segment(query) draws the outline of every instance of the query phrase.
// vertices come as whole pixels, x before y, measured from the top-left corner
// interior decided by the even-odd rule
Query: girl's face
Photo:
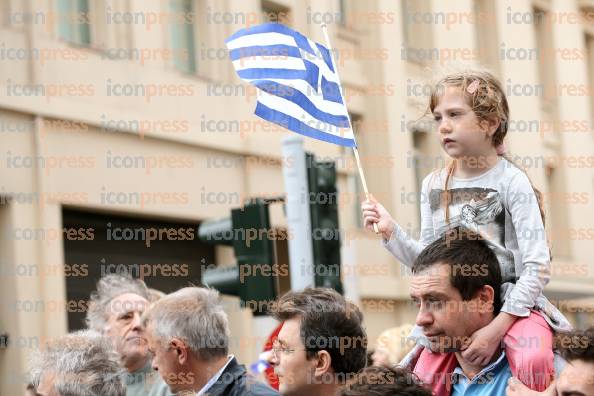
[[[439,134],[440,142],[445,152],[452,158],[479,157],[488,154],[495,149],[492,144],[492,137],[497,128],[497,124],[479,120],[466,101],[459,87],[450,87],[445,89],[436,106],[433,111],[433,115],[437,125],[437,130]]]

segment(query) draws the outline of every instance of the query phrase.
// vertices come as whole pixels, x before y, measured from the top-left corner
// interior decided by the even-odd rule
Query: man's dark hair
[[[271,311],[272,315],[279,320],[284,321],[297,317],[301,318],[300,333],[301,339],[305,347],[307,360],[315,357],[318,351],[324,350],[328,352],[331,358],[331,366],[335,374],[340,375],[354,374],[366,365],[367,336],[362,326],[363,315],[358,307],[330,288],[308,288],[298,292],[291,291],[282,296],[277,302]]]
[[[432,392],[427,388],[425,388],[418,378],[413,373],[406,369],[402,368],[397,368],[370,366],[365,368],[352,379],[348,381],[346,385],[340,389],[337,396],[387,396],[391,395],[406,396],[431,396]]]
[[[458,226],[447,231],[422,251],[413,264],[412,269],[413,274],[417,274],[436,264],[446,264],[450,266],[450,284],[458,290],[465,301],[472,299],[481,288],[486,285],[491,286],[494,290],[494,303],[493,308],[494,314],[498,313],[502,307],[501,294],[502,277],[500,266],[496,255],[479,234],[464,227]]]
[[[558,335],[556,341],[563,358],[569,362],[576,360],[580,360],[591,363],[594,363],[594,327],[583,330],[575,330],[569,333]]]

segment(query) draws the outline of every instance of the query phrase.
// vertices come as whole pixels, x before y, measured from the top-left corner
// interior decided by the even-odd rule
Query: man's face
[[[594,363],[586,362],[579,360],[573,360],[575,361],[568,362],[558,378],[556,388],[558,396],[594,396]]]
[[[150,323],[149,324],[146,330],[146,335],[148,343],[148,348],[153,357],[151,365],[154,370],[158,370],[159,374],[168,385],[173,394],[184,390],[183,385],[187,385],[186,376],[181,365],[178,363],[178,355],[174,349],[169,347],[156,337]]]
[[[114,298],[110,303],[107,312],[108,318],[107,322],[106,333],[113,341],[122,361],[125,366],[135,366],[134,362],[145,361],[148,357],[147,341],[142,327],[140,318],[143,313],[149,304],[147,300],[137,294],[127,293]]]
[[[431,343],[431,349],[435,351],[445,351],[450,352],[459,349],[464,341],[476,330],[484,326],[480,318],[477,298],[467,301],[463,301],[459,291],[450,284],[450,276],[451,266],[439,263],[429,267],[412,277],[410,287],[410,294],[412,299],[416,304],[419,310],[415,323],[422,328],[425,335]]]
[[[312,386],[316,362],[316,359],[307,360],[305,347],[301,339],[300,332],[301,319],[297,317],[285,321],[279,333],[270,362],[279,380],[279,390],[282,395],[304,395],[308,394],[307,389]]]

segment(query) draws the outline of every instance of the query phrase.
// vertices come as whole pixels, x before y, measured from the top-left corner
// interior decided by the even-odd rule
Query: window
[[[262,23],[270,22],[277,23],[285,24],[290,26],[292,23],[290,8],[274,2],[267,0],[263,0],[261,3],[262,19]]]
[[[495,5],[493,0],[475,0],[474,4],[476,44],[480,60],[483,64],[489,68],[494,72],[498,71],[499,67],[498,48],[499,48]]]
[[[0,22],[2,26],[9,26],[13,28],[22,28],[27,24],[32,22],[36,24],[45,24],[47,20],[47,13],[43,11],[33,8],[30,12],[28,6],[25,2],[17,0],[6,0],[0,2]]]
[[[418,199],[416,200],[419,223],[420,225],[421,221],[420,215],[421,211],[420,202],[429,198],[422,196],[422,182],[425,177],[436,168],[436,164],[441,161],[433,160],[438,157],[432,152],[433,141],[432,141],[430,132],[417,128],[413,128],[412,131],[413,148],[412,157],[412,163],[415,179]]]
[[[431,24],[424,22],[423,15],[431,10],[430,0],[401,0],[402,9],[403,31],[404,46],[407,50],[407,60],[417,63],[426,63],[430,56],[423,56],[431,52],[432,40],[432,36]]]
[[[551,166],[546,166],[546,176],[549,200],[548,205],[548,212],[549,216],[545,218],[547,234],[549,235],[552,252],[553,257],[558,257],[569,258],[570,254],[569,247],[569,228],[567,216],[567,211],[564,203],[561,198],[566,190],[562,170]]]
[[[104,50],[111,48],[131,48],[131,34],[130,23],[125,23],[120,19],[114,20],[112,15],[117,14],[129,13],[128,3],[114,0],[56,0],[57,14],[57,34],[58,38],[76,46]],[[45,11],[33,12],[33,17],[37,18],[40,13],[45,20]],[[51,22],[48,17],[47,23]]]
[[[537,65],[538,77],[538,83],[535,88],[534,95],[538,96],[540,103],[542,121],[548,125],[558,125],[558,106],[556,74],[554,44],[552,28],[553,24],[549,23],[551,15],[547,8],[543,8],[540,6],[533,8],[533,14],[535,39],[538,57]],[[558,149],[560,141],[560,136],[558,128],[551,133],[544,135],[544,143],[553,148]],[[546,2],[542,4],[546,7]]]
[[[588,77],[588,83],[590,95],[589,96],[591,112],[590,117],[593,126],[594,124],[594,23],[586,24],[584,24],[585,38],[586,62]],[[582,7],[580,11],[584,21],[590,21],[594,16],[594,7]]]
[[[173,55],[173,62],[176,69],[185,73],[194,74],[197,70],[195,51],[195,31],[193,23],[194,19],[194,7],[193,0],[170,0],[170,6],[172,15],[171,30],[171,44]]]
[[[148,246],[142,236],[148,228],[159,229],[196,231],[200,224],[175,222],[161,219],[144,219],[140,217],[92,212],[67,208],[62,209],[62,218],[65,229],[79,229],[94,230],[92,239],[72,239],[64,238],[64,262],[70,268],[82,268],[84,276],[66,276],[65,281],[67,301],[88,302],[90,292],[95,289],[97,280],[106,275],[115,273],[120,274],[129,273],[135,278],[143,279],[149,287],[168,293],[172,292],[191,283],[200,282],[203,271],[211,264],[215,262],[216,247],[197,239],[175,240],[166,238],[154,241]],[[69,331],[77,330],[85,327],[85,310],[67,310]],[[135,238],[111,238],[115,230],[134,234]]]
[[[130,49],[133,47],[132,42],[132,28],[134,23],[130,23],[126,18],[121,19],[114,17],[131,14],[129,2],[114,0],[93,0],[89,3],[91,18],[91,39],[93,47],[101,50],[110,49]],[[121,60],[123,53],[128,51],[118,52],[118,56]],[[135,14],[134,18],[139,20]]]
[[[547,23],[550,16],[548,11],[538,8],[533,8],[534,19],[534,23],[536,43],[539,56],[538,63],[538,71],[540,83],[543,87],[539,91],[541,94],[541,102],[544,112],[551,115],[555,112],[557,102],[555,92],[555,86],[556,82],[555,73],[555,69],[553,45],[552,24]]]
[[[339,18],[337,22],[342,26],[346,26],[348,17],[347,12],[348,14],[347,0],[338,0],[338,8]]]
[[[0,26],[9,26],[11,23],[11,11],[10,2],[3,2],[1,3],[0,4]]]
[[[58,0],[58,34],[60,38],[74,44],[85,46],[90,46],[91,42],[91,38],[89,0]]]
[[[589,91],[590,93],[589,97],[590,101],[591,113],[591,119],[594,126],[594,34],[586,34],[586,47],[587,59],[588,81],[590,89]]]

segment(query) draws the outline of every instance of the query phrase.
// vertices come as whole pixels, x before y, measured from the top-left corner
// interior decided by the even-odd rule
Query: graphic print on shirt
[[[443,189],[431,189],[429,197],[430,206],[435,229],[438,236],[451,227],[463,226],[482,235],[487,241],[496,254],[500,262],[500,266],[507,269],[514,268],[513,254],[505,249],[505,210],[499,192],[493,188],[471,187],[469,188],[456,188],[447,190],[451,195],[451,200],[449,206],[449,225],[445,219],[445,194]]]

